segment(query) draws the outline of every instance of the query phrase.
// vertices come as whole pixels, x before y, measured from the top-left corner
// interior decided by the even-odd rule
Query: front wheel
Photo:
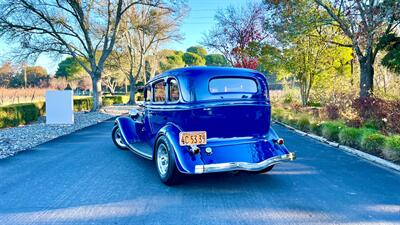
[[[122,135],[119,127],[117,126],[119,125],[115,125],[113,128],[112,133],[112,139],[114,143],[119,149],[123,150],[127,150],[127,146],[125,144],[122,139]]]
[[[158,139],[156,146],[155,158],[155,162],[159,176],[162,182],[167,185],[171,185],[178,184],[180,181],[181,175],[182,175],[178,170],[176,166],[175,160],[174,153],[169,144],[168,140],[163,136]]]

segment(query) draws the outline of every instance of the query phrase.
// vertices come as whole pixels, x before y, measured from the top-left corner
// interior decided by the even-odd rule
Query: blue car
[[[137,109],[133,109],[128,116],[122,116],[116,119],[112,134],[113,141],[118,148],[127,149],[149,160],[154,160],[161,181],[168,185],[177,183],[182,174],[197,174],[232,171],[251,171],[257,173],[269,172],[277,162],[295,160],[295,154],[288,151],[283,142],[271,127],[271,108],[267,81],[263,74],[253,70],[233,68],[215,67],[188,67],[168,71],[150,80],[144,88],[144,103]]]

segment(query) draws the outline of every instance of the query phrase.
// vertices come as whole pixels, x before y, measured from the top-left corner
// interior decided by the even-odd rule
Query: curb
[[[340,143],[328,141],[326,138],[313,134],[304,132],[297,129],[281,122],[274,120],[272,121],[277,124],[278,124],[287,128],[303,136],[307,136],[315,140],[329,145],[333,147],[337,148],[346,152],[374,163],[397,171],[400,172],[400,165],[398,165],[386,160],[370,154],[364,152],[360,150],[343,145],[338,144]]]

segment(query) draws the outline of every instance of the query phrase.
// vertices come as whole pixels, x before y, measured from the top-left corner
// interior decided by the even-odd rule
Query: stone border
[[[291,130],[298,134],[302,136],[307,136],[322,143],[324,143],[330,145],[330,146],[338,148],[346,152],[364,159],[377,164],[397,171],[400,172],[400,165],[391,162],[373,155],[364,152],[360,150],[356,149],[334,142],[329,141],[325,138],[314,134],[304,132],[279,121],[273,120],[273,122]]]

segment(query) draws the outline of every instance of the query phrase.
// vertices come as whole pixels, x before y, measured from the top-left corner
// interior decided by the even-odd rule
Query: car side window
[[[179,100],[179,88],[178,83],[176,79],[170,79],[168,82],[168,89],[169,97],[168,101],[174,102]]]
[[[166,98],[165,93],[166,95],[164,81],[160,81],[160,82],[155,83],[154,88],[154,102],[165,102]]]
[[[145,90],[145,102],[150,102],[151,100],[152,95],[151,94],[151,87],[149,86],[147,86]]]

